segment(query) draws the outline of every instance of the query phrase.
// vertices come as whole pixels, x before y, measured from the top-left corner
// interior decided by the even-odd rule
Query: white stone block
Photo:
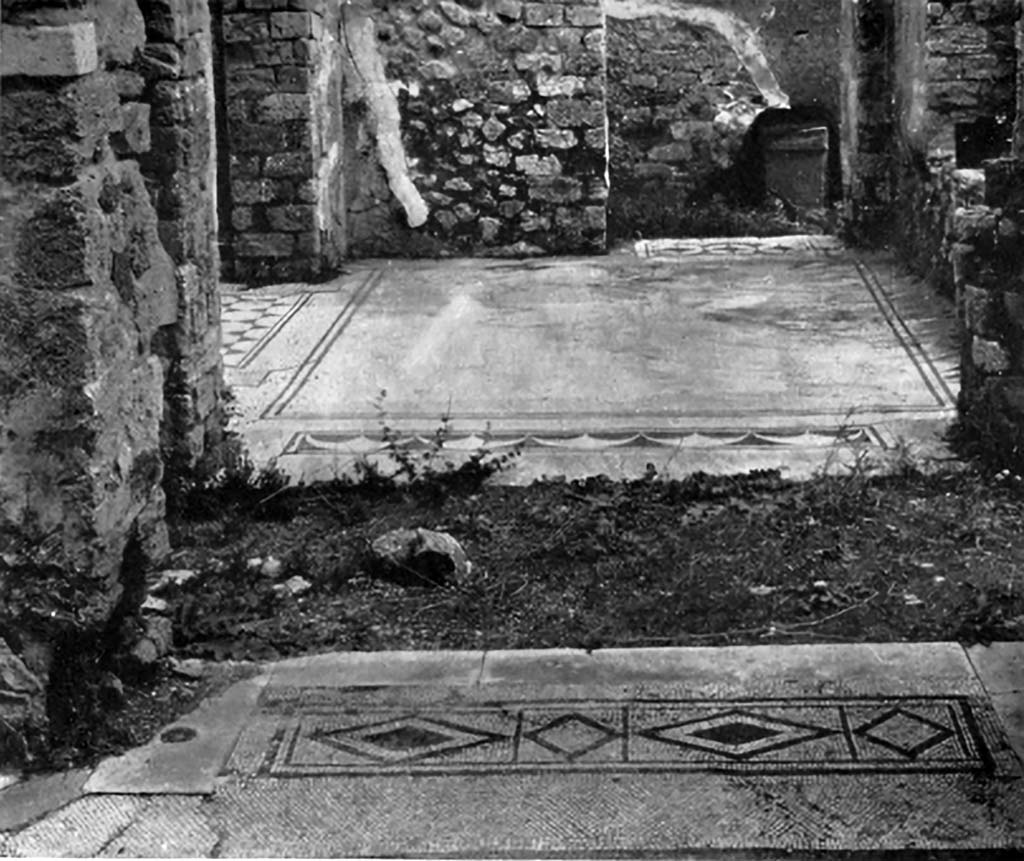
[[[4,25],[0,30],[0,76],[16,75],[69,77],[80,76],[94,71],[99,67],[94,22],[77,22],[59,26],[16,26]]]

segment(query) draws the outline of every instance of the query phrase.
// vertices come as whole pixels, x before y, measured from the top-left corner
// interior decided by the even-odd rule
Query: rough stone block
[[[984,52],[988,46],[988,33],[985,28],[967,25],[961,26],[954,25],[933,27],[929,28],[926,43],[928,53],[932,55],[941,55],[946,54],[959,55]]]
[[[112,76],[95,72],[53,90],[42,90],[29,86],[5,86],[0,97],[2,101],[3,133],[0,137],[0,172],[9,177],[71,182],[95,157],[97,151],[108,134],[120,129],[122,120],[119,101]]]
[[[999,341],[990,340],[975,336],[971,342],[971,361],[978,370],[988,374],[999,374],[1007,372],[1011,366],[1010,356],[1006,348]]]
[[[111,136],[111,144],[115,152],[122,157],[143,153],[149,150],[151,142],[150,129],[150,105],[140,102],[126,102],[121,105],[122,121],[123,130]]]
[[[146,5],[145,27],[147,39],[152,42],[181,42],[201,28],[207,22],[204,5],[186,0],[147,0]]]
[[[171,44],[158,43],[145,45],[140,53],[139,61],[143,75],[147,80],[176,79],[181,77],[184,73],[184,66],[182,50],[178,46]]]
[[[306,12],[275,12],[270,15],[270,36],[275,39],[303,39],[319,35],[322,27],[318,28],[317,23],[321,19]]]
[[[95,23],[91,22],[77,22],[58,26],[33,26],[25,27],[6,24],[0,29],[0,76],[18,75],[56,77],[70,77],[84,75],[97,70],[98,58]]]
[[[563,5],[552,3],[525,3],[523,7],[524,21],[527,26],[544,27],[558,27],[564,23],[564,15],[565,9]]]
[[[276,87],[276,77],[273,69],[268,68],[252,69],[236,69],[229,70],[225,88],[226,95],[231,98],[241,94],[249,93],[268,94],[274,92]]]
[[[311,83],[310,70],[304,66],[282,66],[276,69],[277,90],[281,93],[309,93]]]
[[[467,27],[473,24],[474,16],[456,3],[449,0],[441,0],[439,6],[444,15],[455,25],[459,27]]]
[[[16,279],[22,286],[38,289],[60,290],[104,284],[109,275],[108,268],[111,252],[110,239],[103,227],[96,182],[83,186],[71,186],[56,193],[24,224],[16,251]]]
[[[522,14],[522,3],[517,0],[495,0],[494,5],[494,11],[497,16],[507,21],[518,21]]]
[[[265,41],[270,38],[270,25],[265,15],[255,14],[233,14],[223,16],[223,40],[227,43],[239,42],[248,43],[252,42],[256,43]]]
[[[484,144],[483,149],[483,157],[485,162],[490,165],[497,167],[506,167],[511,163],[512,157],[511,153],[505,147],[488,144]]]
[[[592,6],[573,6],[567,6],[565,11],[566,23],[572,26],[579,27],[601,27],[604,22],[604,15],[603,11],[600,7]]]
[[[557,53],[520,53],[515,56],[514,61],[515,68],[521,71],[535,73],[543,71],[558,73],[562,71],[564,59],[562,55]]]
[[[583,196],[583,186],[580,180],[568,177],[559,176],[557,177],[533,177],[530,182],[529,195],[531,200],[542,201],[552,203],[571,203],[581,200]]]
[[[955,238],[959,241],[973,241],[981,238],[988,239],[992,238],[997,227],[999,211],[988,207],[964,207],[958,208],[954,211],[952,225]]]
[[[287,143],[287,136],[286,129],[279,125],[258,123],[235,123],[229,129],[229,136],[233,150],[239,154],[269,154],[285,150]]]
[[[279,153],[267,156],[264,165],[264,176],[272,178],[285,178],[289,177],[304,178],[311,176],[313,169],[312,151],[307,150]]]
[[[580,77],[571,75],[555,75],[542,72],[537,75],[536,88],[538,94],[543,97],[572,96],[584,92],[586,88],[584,80]]]
[[[601,151],[605,151],[607,144],[607,133],[605,127],[599,127],[586,130],[584,134],[584,140],[587,147]]]
[[[549,102],[547,108],[547,115],[550,122],[561,128],[569,128],[586,125],[596,127],[603,127],[605,120],[604,107],[600,101],[570,98],[557,98]]]
[[[479,222],[481,241],[487,244],[493,244],[497,239],[500,233],[502,226],[502,222],[496,218],[486,217],[481,217]]]
[[[531,92],[529,85],[519,79],[512,81],[502,81],[491,84],[488,89],[488,98],[499,104],[506,105],[518,104],[530,98]]]
[[[273,124],[294,120],[308,120],[312,112],[312,107],[309,95],[304,93],[275,93],[264,98],[256,105],[255,117],[258,122]]]
[[[267,203],[274,200],[277,192],[277,184],[269,179],[251,180],[242,180],[232,179],[231,184],[232,201],[238,204],[246,204]]]
[[[538,129],[535,133],[535,138],[538,145],[545,148],[562,150],[574,147],[578,142],[576,134],[572,131],[560,129]]]
[[[243,233],[235,237],[233,248],[236,257],[256,257],[283,258],[292,256],[296,248],[296,237],[290,233]]]
[[[1002,306],[1000,295],[996,292],[968,284],[963,286],[960,295],[960,311],[964,324],[968,331],[989,338],[996,336],[999,329]]]
[[[311,205],[282,205],[284,206],[268,207],[265,211],[266,218],[272,230],[280,232],[297,232],[313,230],[316,225],[316,207]]]
[[[603,206],[588,206],[584,208],[584,222],[586,229],[593,231],[605,231],[607,228],[607,209]]]
[[[505,132],[507,127],[495,117],[492,116],[485,122],[481,126],[481,133],[488,142],[493,142]]]
[[[551,221],[549,217],[541,215],[535,212],[527,210],[522,213],[519,222],[519,226],[522,231],[526,233],[530,233],[549,230],[551,226]]]
[[[515,157],[516,170],[529,176],[556,176],[562,172],[562,164],[556,156],[547,156],[528,155]]]

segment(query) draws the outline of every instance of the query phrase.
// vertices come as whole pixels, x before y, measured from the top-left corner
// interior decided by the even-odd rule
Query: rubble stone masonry
[[[208,53],[205,3],[193,0],[98,0],[80,4],[4,1],[0,113],[0,432],[0,761],[24,755],[16,727],[45,713],[52,673],[65,670],[53,656],[107,630],[112,621],[134,610],[146,569],[167,552],[163,484],[166,447],[185,437],[196,439],[193,455],[219,426],[220,373],[216,289],[217,265],[210,188],[210,104],[204,90]]]
[[[310,279],[336,268],[345,251],[343,187],[340,156],[342,139],[340,4],[326,0],[215,0],[214,8],[222,58],[225,125],[222,143],[229,155],[222,164],[228,174],[223,189],[228,199],[222,228],[229,276],[246,283]]]
[[[383,194],[380,168],[375,166],[364,121],[368,107],[358,82],[348,92],[349,216],[353,254],[385,253],[396,248],[396,237],[408,237],[410,249],[470,252],[487,249],[512,253],[602,251],[605,243],[606,164],[605,69],[603,15],[597,0],[563,0],[548,2],[426,0],[407,4],[375,2],[372,13],[388,79],[399,92],[403,142],[413,181],[430,209],[424,237],[411,237],[395,204]]]

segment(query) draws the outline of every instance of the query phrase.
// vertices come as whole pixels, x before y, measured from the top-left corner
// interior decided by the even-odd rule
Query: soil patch
[[[1013,479],[993,480],[971,471],[871,479],[859,474],[792,485],[769,473],[732,477],[693,476],[683,481],[549,481],[526,487],[485,486],[470,492],[432,484],[424,488],[350,486],[338,483],[275,491],[262,508],[226,506],[200,520],[181,519],[176,528],[177,567],[196,568],[202,575],[173,597],[176,647],[182,656],[255,660],[331,650],[537,648],[835,642],[1019,639],[1024,632],[1024,496]],[[419,527],[451,533],[473,561],[471,574],[456,586],[402,585],[374,578],[364,555],[371,541],[390,529]],[[298,575],[311,585],[296,596],[278,585]]]

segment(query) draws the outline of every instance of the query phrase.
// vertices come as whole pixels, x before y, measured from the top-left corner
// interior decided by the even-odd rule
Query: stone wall
[[[1024,464],[1024,171],[1018,157],[984,160],[984,155],[1008,154],[1013,120],[1020,127],[1016,82],[1020,61],[1015,44],[1022,26],[1014,0],[975,0],[971,2],[928,3],[924,8],[896,3],[893,20],[894,128],[891,143],[893,189],[900,209],[892,224],[897,246],[910,267],[955,299],[962,337],[960,410],[963,438],[983,456],[1020,470]],[[972,141],[964,129],[984,120],[991,135]],[[983,161],[978,167],[962,167],[967,159]]]
[[[702,202],[723,188],[753,121],[766,105],[761,94],[724,35],[712,29],[694,26],[685,21],[658,17],[633,20],[608,19],[610,170],[611,186],[609,212],[613,235],[631,237],[635,230],[646,235],[669,235],[672,231],[670,209],[683,210],[694,202]]]
[[[221,268],[217,245],[217,190],[211,24],[207,3],[196,0],[141,0],[146,41],[121,77],[132,99],[123,105],[126,129],[112,140],[115,150],[124,157],[137,158],[157,211],[159,236],[174,265],[177,305],[173,321],[161,327],[154,339],[154,350],[164,365],[166,411],[161,434],[164,460],[173,475],[185,471],[219,442],[223,426],[218,284]]]
[[[541,3],[512,0],[427,0],[408,4],[376,2],[370,10],[389,88],[398,92],[402,142],[412,182],[430,211],[425,224],[417,233],[408,228],[408,214],[389,187],[379,156],[384,130],[372,117],[381,110],[371,96],[374,83],[356,69],[347,95],[346,114],[351,252],[360,255],[418,252],[584,252],[604,249],[606,184],[605,86],[603,17],[597,0],[563,0]]]
[[[611,149],[610,217],[615,234],[628,237],[635,230],[655,235],[676,229],[671,211],[706,204],[714,193],[758,199],[760,159],[749,136],[756,117],[767,108],[797,107],[805,121],[809,110],[837,131],[840,117],[839,63],[839,7],[831,1],[777,3],[721,0],[717,3],[668,5],[625,0],[607,4],[609,114]]]
[[[221,210],[230,216],[222,231],[227,276],[249,283],[311,279],[334,270],[345,253],[345,238],[341,148],[342,142],[340,4],[321,0],[218,0],[212,4],[218,33],[225,119],[221,144],[230,155],[220,163],[228,174],[221,186],[228,198]]]
[[[1016,50],[1014,44],[1015,0],[976,0],[970,3],[895,4],[893,70],[895,76],[893,145],[891,150],[893,186],[902,211],[894,225],[900,248],[914,269],[951,293],[953,288],[951,249],[953,243],[952,218],[957,208],[979,203],[985,187],[978,162],[964,168],[965,146],[963,127],[979,120],[998,120],[1005,149],[1000,154],[996,140],[991,155],[1009,154],[1010,122],[1015,113]]]
[[[1015,0],[975,0],[964,2],[896,3],[894,68],[896,84],[895,93],[901,140],[911,149],[932,159],[957,159],[956,127],[982,118],[1012,121],[1015,95],[1016,57],[1014,24],[1017,13]]]
[[[966,442],[977,446],[980,455],[1019,474],[1024,468],[1024,160],[1010,159],[990,162],[986,170],[986,205],[959,208],[954,211],[950,240],[958,314],[963,330],[961,367],[960,420]]]
[[[204,187],[177,188],[196,176],[208,177],[209,127],[194,120],[187,98],[166,94],[163,85],[203,76],[202,63],[187,57],[189,39],[204,39],[202,3],[164,0],[94,0],[77,4],[3,1],[0,109],[0,344],[0,730],[0,760],[16,760],[26,753],[16,726],[68,708],[61,696],[46,693],[74,680],[75,665],[55,658],[80,655],[85,645],[110,635],[112,623],[136,609],[146,568],[167,553],[162,436],[216,414],[216,404],[184,409],[177,386],[167,385],[187,357],[190,377],[218,380],[219,360],[192,347],[207,338],[216,349],[216,307],[191,318],[193,300],[206,288],[213,294],[216,263],[211,224],[188,197]],[[137,161],[160,149],[181,169]],[[205,274],[186,286],[183,275],[188,266]],[[190,145],[160,135],[174,128]]]

